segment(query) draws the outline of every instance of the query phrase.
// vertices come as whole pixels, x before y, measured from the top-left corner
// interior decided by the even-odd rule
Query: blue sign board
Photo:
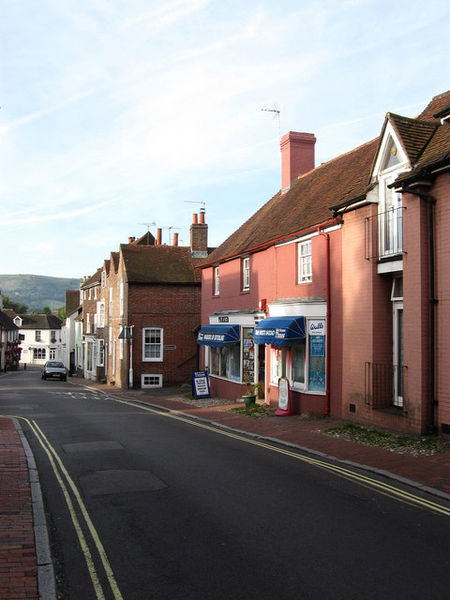
[[[325,336],[319,335],[310,335],[311,352],[311,356],[324,356],[325,352]]]
[[[210,398],[210,385],[208,373],[205,371],[192,372],[192,391],[195,398]]]

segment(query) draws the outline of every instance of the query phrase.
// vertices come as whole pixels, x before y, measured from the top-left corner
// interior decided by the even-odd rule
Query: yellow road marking
[[[358,483],[374,490],[381,494],[413,506],[417,506],[450,517],[450,509],[437,503],[391,485],[377,480],[364,474],[357,473],[345,467],[327,462],[323,460],[303,455],[298,452],[277,446],[273,444],[221,429],[221,428],[200,421],[196,421],[174,411],[167,412],[137,403],[136,402],[108,397],[120,403],[140,408],[148,412],[183,422],[204,429],[256,446],[293,458],[331,472],[338,476]]]
[[[123,600],[123,599],[102,543],[79,492],[76,486],[65,467],[56,451],[40,428],[34,420],[30,420],[24,417],[16,417],[27,422],[42,447],[47,455],[58,482],[62,490],[83,553],[96,595],[98,600],[103,600],[105,598],[86,539],[83,533],[77,516],[68,490],[58,470],[58,467],[66,480],[77,502],[96,548],[104,569],[112,592],[115,600]]]

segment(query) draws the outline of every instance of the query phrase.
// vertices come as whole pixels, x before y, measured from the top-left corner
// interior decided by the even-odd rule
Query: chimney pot
[[[281,153],[282,180],[281,185],[282,191],[289,189],[292,184],[297,177],[314,169],[314,152],[316,137],[311,133],[300,133],[291,131],[283,136],[280,143]]]
[[[197,224],[198,222],[198,216],[195,212],[193,215],[193,224]]]
[[[160,228],[157,229],[157,234],[156,245],[161,245],[162,241],[162,229]]]
[[[176,232],[174,232],[173,237],[173,246],[176,247],[178,246],[178,233]]]
[[[199,223],[201,224],[205,224],[205,214],[204,210],[201,210],[199,216]]]

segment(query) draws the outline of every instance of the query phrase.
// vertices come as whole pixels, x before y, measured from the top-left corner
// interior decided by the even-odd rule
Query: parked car
[[[62,362],[53,360],[48,360],[45,364],[42,370],[41,378],[45,380],[51,378],[56,378],[66,382],[67,376],[67,370]]]

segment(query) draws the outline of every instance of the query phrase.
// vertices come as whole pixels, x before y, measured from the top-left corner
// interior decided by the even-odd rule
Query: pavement
[[[126,400],[135,400],[178,413],[261,439],[301,449],[317,456],[337,459],[347,465],[355,465],[370,472],[381,474],[391,479],[428,492],[443,499],[450,500],[450,451],[430,456],[418,456],[403,454],[372,446],[368,446],[323,434],[323,430],[344,423],[334,418],[306,419],[299,416],[281,417],[267,416],[256,418],[238,414],[229,410],[237,405],[222,399],[191,400],[187,398],[181,389],[145,390],[119,390],[108,385],[74,377],[68,381]],[[0,417],[0,600],[42,599],[56,600],[53,571],[37,470],[32,453],[16,419]]]

